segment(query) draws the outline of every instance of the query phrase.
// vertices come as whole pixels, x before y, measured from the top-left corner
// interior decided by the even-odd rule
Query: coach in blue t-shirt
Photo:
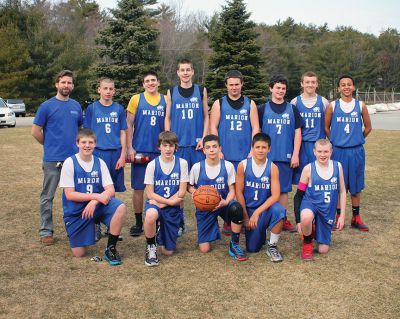
[[[55,85],[57,89],[57,95],[53,97],[41,104],[36,114],[32,127],[31,135],[43,146],[44,153],[43,160],[43,167],[44,176],[43,189],[40,198],[40,210],[41,224],[39,234],[44,245],[51,245],[54,243],[53,234],[53,228],[52,209],[53,199],[59,182],[61,167],[65,159],[77,153],[76,139],[78,127],[82,125],[82,110],[80,104],[69,97],[73,89],[73,73],[68,70],[62,70],[56,77]]]

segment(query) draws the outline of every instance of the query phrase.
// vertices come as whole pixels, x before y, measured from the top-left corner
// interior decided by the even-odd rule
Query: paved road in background
[[[371,115],[372,125],[374,129],[396,130],[400,130],[400,111],[393,111],[389,112],[382,112]],[[17,117],[17,126],[31,126],[33,122],[33,117]]]

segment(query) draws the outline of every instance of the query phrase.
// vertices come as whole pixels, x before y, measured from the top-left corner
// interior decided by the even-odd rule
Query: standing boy
[[[263,133],[258,133],[253,137],[252,144],[252,152],[253,156],[244,160],[239,164],[236,179],[235,189],[237,199],[243,208],[243,219],[246,230],[246,250],[249,252],[258,252],[266,242],[266,233],[269,228],[270,236],[266,252],[273,262],[281,262],[283,258],[277,247],[284,220],[286,213],[285,209],[279,202],[280,193],[279,172],[277,167],[267,156],[270,148],[271,140],[267,134]],[[235,243],[231,241],[230,255],[234,254],[232,247]],[[237,232],[239,237],[240,230],[240,226]],[[232,223],[232,229],[234,229],[234,223]]]
[[[106,164],[111,176],[114,186],[115,192],[125,192],[124,177],[124,171],[126,152],[126,134],[127,126],[124,108],[119,104],[112,100],[115,93],[115,86],[114,81],[108,78],[102,78],[99,83],[98,92],[100,96],[99,100],[89,105],[86,111],[83,126],[94,131],[97,141],[96,146],[94,151],[94,155],[102,159]],[[99,240],[101,236],[101,230],[100,223],[96,223],[96,240]]]
[[[243,75],[238,70],[231,70],[225,76],[225,85],[227,88],[227,95],[215,101],[212,107],[210,115],[210,133],[219,136],[221,142],[222,154],[223,158],[231,162],[236,170],[240,161],[251,156],[251,140],[254,135],[259,132],[259,122],[256,104],[247,97],[241,94],[242,88],[244,84],[243,79]]]
[[[267,158],[275,163],[279,170],[280,189],[281,193],[279,202],[287,209],[288,207],[288,194],[292,189],[292,181],[293,169],[299,166],[299,154],[301,143],[301,132],[302,120],[299,112],[297,108],[284,100],[288,85],[288,79],[281,75],[274,75],[269,82],[269,87],[271,94],[271,100],[260,106],[259,111],[260,126],[262,131],[271,137],[271,148]],[[283,230],[295,232],[296,228],[292,225],[288,219],[284,220]]]
[[[221,197],[221,201],[213,211],[207,212],[203,212],[197,209],[195,214],[196,216],[198,232],[198,242],[200,251],[205,253],[211,251],[211,242],[220,239],[220,233],[218,223],[218,216],[221,216],[226,223],[230,214],[241,208],[239,204],[234,200],[235,196],[234,186],[235,180],[235,170],[233,164],[220,158],[221,149],[218,136],[214,135],[206,135],[203,140],[203,149],[206,159],[195,164],[190,171],[190,178],[188,190],[192,195],[198,187],[202,185],[208,185],[212,186],[217,190]],[[244,253],[238,245],[238,255],[242,260],[246,260]]]
[[[43,189],[40,198],[40,215],[41,223],[39,233],[43,245],[50,245],[54,244],[53,231],[53,199],[59,182],[61,169],[64,160],[77,152],[76,142],[76,138],[78,127],[82,125],[82,110],[80,104],[69,97],[74,87],[73,81],[74,77],[72,71],[64,70],[56,75],[55,85],[57,92],[56,96],[48,100],[41,104],[36,114],[32,127],[31,134],[43,147],[44,152],[42,169],[44,174]]]
[[[333,146],[333,153],[332,158],[342,164],[344,176],[345,188],[351,193],[352,209],[352,213],[351,226],[362,231],[368,231],[369,229],[367,225],[362,222],[360,215],[360,208],[361,192],[364,188],[365,162],[365,153],[363,145],[365,143],[365,139],[372,130],[371,122],[367,108],[364,102],[354,99],[353,94],[355,87],[354,79],[348,75],[342,75],[338,81],[338,87],[341,97],[327,107],[325,119],[325,130],[326,134],[330,139]],[[339,219],[341,211],[338,207],[337,214]]]
[[[323,97],[317,94],[316,91],[318,87],[318,77],[314,72],[308,71],[302,75],[300,84],[303,90],[302,94],[298,96],[291,101],[291,104],[296,106],[303,120],[302,135],[302,139],[299,157],[299,166],[294,171],[293,180],[293,184],[298,184],[301,173],[306,164],[313,162],[315,158],[313,150],[314,148],[314,143],[319,139],[323,139],[326,137],[324,128],[325,110],[329,102]]]
[[[144,228],[147,244],[145,259],[145,266],[157,266],[159,262],[157,254],[156,241],[156,236],[157,220],[159,220],[159,231],[157,240],[163,254],[170,256],[176,249],[176,243],[181,219],[180,210],[180,204],[183,202],[189,178],[188,173],[188,166],[186,160],[180,158],[174,155],[178,145],[178,140],[176,134],[172,132],[166,131],[159,134],[158,144],[161,154],[147,165],[144,183],[146,184],[146,198]]]
[[[331,233],[335,218],[336,204],[340,196],[340,205],[342,213],[337,221],[336,226],[338,230],[343,229],[345,220],[346,192],[344,182],[342,166],[339,162],[330,160],[332,153],[332,145],[327,139],[321,139],[316,141],[314,148],[314,153],[316,157],[316,161],[306,165],[302,172],[297,191],[294,200],[295,213],[298,226],[298,232],[303,235],[303,243],[301,257],[304,260],[313,260],[313,246],[312,241],[314,236],[318,244],[318,253],[327,253],[331,242]]]
[[[132,162],[131,169],[131,187],[133,190],[132,199],[136,223],[130,229],[130,236],[139,236],[143,231],[143,220],[142,216],[143,208],[143,198],[145,185],[144,182],[145,173],[148,162],[135,163],[135,158],[136,154],[142,154],[143,158],[148,157],[149,161],[155,159],[159,154],[159,150],[157,146],[159,134],[164,130],[164,123],[166,104],[165,97],[158,92],[160,81],[156,72],[149,71],[144,74],[142,79],[144,92],[133,96],[128,104],[127,113],[128,130],[127,131],[127,152],[129,160]]]
[[[65,160],[61,173],[60,186],[63,190],[63,198],[64,222],[69,239],[72,252],[75,257],[83,257],[86,252],[86,246],[95,244],[95,228],[94,219],[99,220],[107,226],[109,230],[107,247],[104,254],[104,258],[112,265],[118,265],[122,263],[121,259],[116,249],[118,238],[125,220],[126,208],[121,200],[114,198],[115,192],[110,174],[104,161],[93,155],[96,144],[96,138],[94,133],[89,129],[81,129],[78,133],[76,143],[79,149],[79,153],[72,156]]]
[[[192,62],[187,59],[181,59],[177,65],[177,73],[180,82],[179,85],[170,88],[167,93],[167,104],[165,118],[165,130],[176,132],[179,142],[179,148],[176,154],[187,161],[190,170],[195,163],[204,159],[204,155],[202,151],[203,145],[202,138],[208,134],[209,124],[207,97],[207,89],[193,83],[194,70]],[[182,220],[180,230],[180,234],[185,230],[183,205],[181,210]]]

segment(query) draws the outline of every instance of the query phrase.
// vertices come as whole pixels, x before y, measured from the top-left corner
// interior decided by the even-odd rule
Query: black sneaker
[[[130,228],[130,233],[129,231],[130,236],[136,237],[141,235],[143,231],[143,230],[142,226],[134,225]]]
[[[104,259],[108,261],[110,265],[118,265],[122,264],[121,258],[114,245],[107,247],[104,254]]]
[[[156,245],[147,245],[147,247],[145,255],[145,265],[148,266],[152,267],[153,266],[158,266],[159,264],[159,260],[157,256],[157,249]]]

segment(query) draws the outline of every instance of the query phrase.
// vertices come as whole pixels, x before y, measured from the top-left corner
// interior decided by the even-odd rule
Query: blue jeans
[[[40,237],[48,236],[53,234],[53,218],[52,214],[53,206],[53,201],[56,190],[59,183],[61,170],[61,164],[56,164],[61,162],[51,162],[43,161],[42,167],[44,175],[43,185],[43,189],[40,196],[40,228],[39,233]]]

